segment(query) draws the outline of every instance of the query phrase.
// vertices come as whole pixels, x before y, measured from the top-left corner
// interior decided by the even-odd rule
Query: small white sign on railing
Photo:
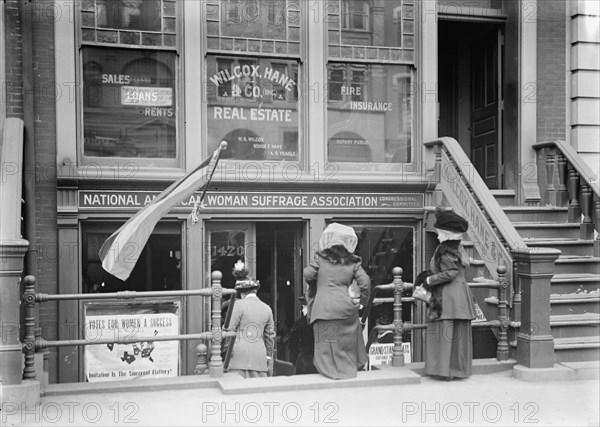
[[[380,365],[392,365],[392,360],[394,344],[392,343],[375,343],[370,346],[368,357],[369,355],[368,369],[371,370],[373,366]],[[404,356],[404,363],[406,364],[411,363],[412,358],[411,355],[411,342],[402,342],[402,348]]]

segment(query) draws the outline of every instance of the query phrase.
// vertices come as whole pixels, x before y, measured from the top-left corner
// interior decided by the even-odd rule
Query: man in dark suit
[[[291,355],[291,359],[295,365],[295,374],[301,374],[318,373],[313,363],[314,351],[314,337],[312,327],[308,322],[306,317],[307,309],[307,302],[304,296],[299,298],[302,304],[302,315],[294,324],[291,330],[288,344]]]

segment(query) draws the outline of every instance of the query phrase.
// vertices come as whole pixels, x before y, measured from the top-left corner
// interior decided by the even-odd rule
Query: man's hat
[[[437,220],[433,227],[453,233],[465,233],[468,229],[468,223],[466,219],[459,215],[451,211],[444,211],[438,210],[436,213],[436,218]]]

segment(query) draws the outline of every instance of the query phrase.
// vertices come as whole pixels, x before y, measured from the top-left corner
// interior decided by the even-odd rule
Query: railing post
[[[197,358],[197,362],[194,373],[196,375],[201,375],[205,373],[208,367],[207,358],[208,347],[204,344],[200,344],[196,346]]]
[[[572,223],[576,223],[580,222],[581,218],[581,208],[578,200],[579,196],[579,185],[580,177],[577,171],[572,167],[570,167],[568,173],[568,191],[570,203],[568,209],[568,222]]]
[[[586,240],[594,238],[594,229],[593,222],[591,217],[592,215],[593,193],[591,188],[585,183],[582,188],[581,195],[581,203],[583,218],[583,220],[580,226],[580,239]]]
[[[443,194],[440,185],[442,178],[442,144],[437,144],[434,148],[435,157],[435,161],[434,172],[436,186],[434,192],[434,196],[433,205],[441,205],[443,201]]]
[[[209,371],[210,377],[223,377],[223,366],[221,354],[221,343],[222,339],[221,326],[221,311],[222,289],[221,283],[222,275],[221,271],[213,271],[211,275],[212,283],[212,298],[211,313],[212,333],[211,356],[209,364]]]
[[[595,228],[600,231],[600,204],[600,200],[596,200],[594,204],[595,218]],[[593,245],[593,252],[595,257],[600,257],[600,232],[597,235]]]
[[[24,332],[25,334],[23,346],[25,356],[25,360],[23,374],[23,379],[28,380],[35,380],[36,376],[35,371],[35,335],[36,329],[35,318],[35,290],[36,280],[34,276],[28,274],[24,279],[25,290],[23,296],[23,302],[25,306]]]
[[[499,286],[498,289],[498,303],[500,326],[498,339],[497,356],[497,360],[501,361],[508,360],[509,356],[508,333],[509,321],[507,303],[507,294],[508,282],[506,278],[507,267],[503,265],[498,265],[497,269]]]
[[[558,173],[559,179],[557,189],[558,196],[557,197],[557,202],[560,206],[564,206],[568,201],[568,195],[566,183],[567,183],[567,161],[565,157],[562,153],[558,152],[557,157]]]
[[[393,307],[394,321],[393,319],[394,327],[394,344],[392,358],[392,366],[396,367],[400,367],[404,366],[404,355],[402,345],[402,334],[403,330],[402,319],[402,298],[403,286],[402,277],[403,271],[401,267],[394,267],[392,271],[394,287],[394,300]]]
[[[547,177],[546,196],[546,200],[549,205],[553,206],[557,206],[557,198],[556,189],[554,185],[554,176],[556,161],[556,148],[552,147],[546,149],[546,173]]]
[[[551,292],[550,283],[555,271],[554,262],[561,253],[558,249],[544,248],[537,248],[533,250],[515,250],[513,254],[517,267],[517,273],[521,286],[522,301],[521,306],[521,327],[517,336],[517,363],[527,368],[546,368],[554,366],[554,342],[550,329],[550,298]]]

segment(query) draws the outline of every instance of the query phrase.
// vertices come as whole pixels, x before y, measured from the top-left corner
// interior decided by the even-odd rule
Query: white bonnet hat
[[[357,245],[358,240],[354,230],[352,227],[336,223],[332,223],[327,226],[323,232],[319,242],[320,251],[336,245],[342,245],[351,253],[353,253]]]

